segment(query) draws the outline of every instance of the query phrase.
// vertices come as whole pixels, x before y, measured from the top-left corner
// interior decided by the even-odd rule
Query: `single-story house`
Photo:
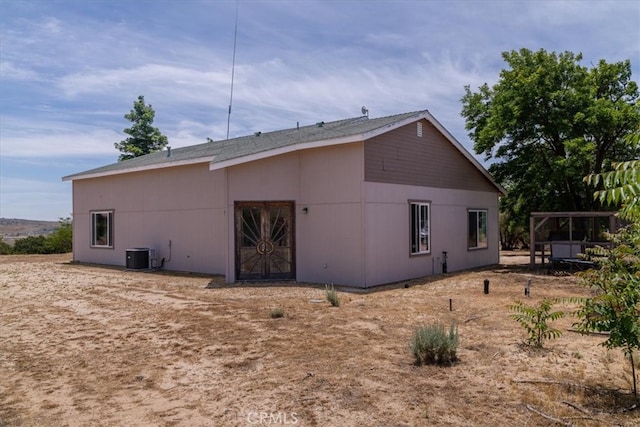
[[[227,282],[285,280],[365,287],[499,263],[498,201],[504,190],[487,171],[427,110],[377,118],[359,117],[269,132],[162,151],[64,177],[63,181],[72,181],[73,201],[73,248],[75,261],[125,266],[138,248],[151,248],[149,266],[172,270],[224,275]]]

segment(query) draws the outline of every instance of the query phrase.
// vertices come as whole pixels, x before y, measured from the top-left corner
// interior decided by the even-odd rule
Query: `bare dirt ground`
[[[640,425],[640,411],[620,412],[633,404],[630,368],[620,351],[601,348],[602,336],[583,336],[567,330],[575,320],[569,316],[553,324],[564,332],[560,338],[546,343],[546,350],[534,351],[522,345],[526,333],[509,316],[508,306],[521,299],[532,305],[545,297],[588,295],[575,276],[555,276],[527,269],[528,257],[503,253],[501,265],[482,270],[416,280],[369,293],[339,292],[341,307],[331,307],[321,286],[285,285],[222,286],[220,277],[140,272],[70,263],[71,256],[0,256],[0,426],[242,426],[265,425],[338,426],[453,426]],[[436,321],[457,321],[460,335],[459,362],[451,367],[415,366],[408,346],[415,327]],[[532,297],[524,298],[524,285],[532,278]],[[272,319],[270,314],[275,307],[284,310],[284,318]],[[490,294],[484,295],[483,279],[490,279]]]

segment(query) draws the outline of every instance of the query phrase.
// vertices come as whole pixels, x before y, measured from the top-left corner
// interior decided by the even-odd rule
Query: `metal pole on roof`
[[[235,67],[236,45],[237,39],[238,17],[238,0],[236,0],[236,14],[234,36],[233,54],[232,65],[231,85],[230,94],[230,99],[228,111],[227,132],[226,139],[229,139],[230,120],[232,107],[233,94],[234,80]]]

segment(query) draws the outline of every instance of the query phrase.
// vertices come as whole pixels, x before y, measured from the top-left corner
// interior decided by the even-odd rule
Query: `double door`
[[[236,249],[236,280],[288,280],[295,279],[294,212],[294,202],[235,202]]]

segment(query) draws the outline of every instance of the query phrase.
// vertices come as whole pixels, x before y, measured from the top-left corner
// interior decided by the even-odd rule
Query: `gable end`
[[[365,165],[365,181],[373,182],[480,191],[497,192],[495,185],[455,147],[451,143],[433,124],[426,120],[421,120],[422,136],[418,136],[415,124],[407,125],[393,131],[377,136],[366,141],[364,145]]]

